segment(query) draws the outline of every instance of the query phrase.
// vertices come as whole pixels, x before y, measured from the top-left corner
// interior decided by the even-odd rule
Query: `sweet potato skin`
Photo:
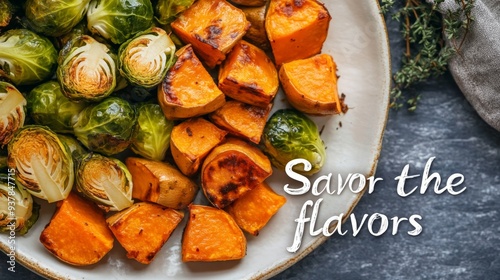
[[[182,244],[182,262],[189,262],[198,261],[202,262],[223,261],[242,259],[246,254],[246,238],[241,230],[234,221],[231,216],[224,211],[210,206],[198,205],[189,205],[189,219],[183,233]]]
[[[51,253],[64,262],[77,266],[84,266],[94,264],[103,258],[113,247],[114,239],[112,234],[106,224],[104,212],[91,202],[82,198],[72,191],[65,200],[58,201],[56,211],[51,220],[42,232],[40,236],[40,241]]]
[[[192,202],[198,190],[198,186],[190,179],[184,175],[176,168],[169,163],[134,157],[128,157],[125,163],[131,174],[134,185],[132,197],[139,200],[152,202],[175,209],[184,209]]]
[[[320,53],[327,36],[331,17],[325,6],[317,0],[274,0],[270,1],[265,24],[267,34],[270,42],[276,65],[280,67],[282,63],[309,57]]]
[[[135,260],[143,264],[147,264],[151,263],[156,255],[167,241],[174,230],[182,220],[184,216],[183,212],[153,203],[145,202],[139,202],[126,209],[111,216],[106,220],[109,227],[118,241],[127,252],[127,257]]]
[[[212,150],[205,160],[202,167],[201,180],[202,189],[206,197],[212,204],[218,208],[223,208],[227,206],[263,181],[272,174],[271,164],[268,158],[257,148],[242,140],[234,138],[228,138],[225,142]]]
[[[260,107],[251,105],[237,101],[231,100],[220,108],[209,115],[209,116],[213,123],[226,130],[231,134],[252,142],[256,144],[260,142],[262,133],[264,128],[272,106],[270,103],[267,107]]]
[[[245,14],[239,9],[224,0],[198,0],[177,19],[171,25],[172,29],[183,42],[192,44],[196,52],[209,68],[213,68],[222,62],[235,43],[243,37],[251,24],[246,19]]]
[[[337,67],[332,56],[328,54],[320,54],[309,58],[292,61],[282,65],[279,72],[279,77],[287,99],[293,107],[304,113],[315,115],[325,115],[340,114],[345,110],[343,102],[338,93],[336,72]],[[312,76],[310,73],[316,73]]]
[[[225,209],[234,219],[237,224],[245,231],[255,236],[257,236],[269,221],[286,202],[286,198],[274,192],[267,183],[263,182],[227,207]]]
[[[159,86],[157,91],[158,101],[166,118],[170,120],[184,119],[202,115],[212,112],[221,106],[225,103],[225,95],[219,89],[210,75],[195,54],[191,45],[187,45],[176,51],[177,61],[168,72],[165,78]]]
[[[230,2],[235,4],[240,5],[252,7],[258,7],[266,5],[266,4],[268,0],[230,0]]]
[[[170,147],[173,158],[176,164],[182,173],[187,176],[191,176],[198,172],[200,166],[203,160],[213,148],[223,141],[227,133],[227,131],[220,129],[212,123],[202,118],[193,118],[184,121],[174,127],[171,134],[170,143]]]
[[[245,103],[257,106],[266,107],[272,102],[279,88],[279,84],[278,73],[272,61],[263,50],[241,39],[234,47],[228,55],[227,59],[223,63],[220,68],[218,79],[218,86],[227,96]]]

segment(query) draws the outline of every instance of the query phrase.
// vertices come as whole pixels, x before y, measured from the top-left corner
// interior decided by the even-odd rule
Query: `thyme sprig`
[[[393,19],[401,23],[401,30],[406,46],[401,66],[393,75],[394,84],[391,93],[391,108],[401,108],[406,101],[409,110],[413,112],[416,108],[421,96],[411,91],[411,87],[432,77],[440,76],[446,72],[449,60],[459,53],[472,21],[472,9],[474,5],[474,0],[453,0],[460,7],[456,10],[443,12],[438,10],[439,5],[446,0],[427,1],[423,0],[404,0],[403,6],[395,7],[395,0],[381,0],[381,11],[386,15],[390,14]],[[445,38],[451,42],[450,46],[445,44]]]

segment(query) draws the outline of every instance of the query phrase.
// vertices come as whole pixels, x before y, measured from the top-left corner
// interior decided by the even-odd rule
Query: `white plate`
[[[336,186],[337,173],[345,176],[350,173],[359,173],[368,176],[373,175],[379,155],[388,109],[390,82],[390,59],[386,28],[376,0],[327,0],[325,4],[331,13],[332,19],[327,40],[322,52],[332,54],[338,64],[339,84],[339,92],[346,94],[346,102],[350,109],[345,115],[338,116],[314,118],[320,128],[324,126],[322,136],[327,146],[328,159],[323,169],[317,176],[332,173],[334,179],[331,185]],[[39,241],[40,234],[52,215],[54,206],[43,204],[40,219],[27,235],[16,237],[16,260],[37,273],[49,278],[82,279],[154,279],[160,277],[164,279],[252,279],[269,278],[290,266],[309,253],[327,238],[322,234],[315,237],[310,236],[308,223],[305,228],[303,241],[298,253],[289,253],[286,248],[291,246],[296,227],[295,220],[298,216],[304,202],[310,199],[315,201],[319,198],[310,194],[293,197],[283,192],[284,184],[290,183],[298,187],[298,183],[290,180],[282,172],[276,171],[268,182],[277,192],[286,196],[287,203],[261,232],[256,238],[248,235],[248,248],[246,257],[240,261],[208,263],[182,263],[180,256],[180,244],[183,225],[178,227],[151,264],[146,266],[126,258],[124,249],[116,242],[113,250],[96,265],[78,268],[63,263],[50,254]],[[340,195],[325,194],[321,196],[324,200],[319,211],[318,227],[331,216],[350,213],[362,195],[346,190]],[[0,247],[3,251],[8,252],[7,235],[0,235]],[[277,96],[275,110],[283,106],[281,96]]]

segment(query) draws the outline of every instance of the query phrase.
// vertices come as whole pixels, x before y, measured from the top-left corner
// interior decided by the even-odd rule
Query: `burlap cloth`
[[[476,0],[473,10],[473,21],[458,55],[453,57],[449,64],[449,68],[457,84],[466,98],[477,112],[486,122],[500,132],[500,0]],[[454,10],[458,8],[454,0],[447,0],[439,7],[443,12],[449,9]],[[459,45],[462,39],[461,38],[447,44]]]

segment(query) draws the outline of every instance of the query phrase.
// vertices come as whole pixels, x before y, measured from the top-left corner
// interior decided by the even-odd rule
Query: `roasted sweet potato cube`
[[[298,110],[308,114],[319,115],[324,115],[339,114],[345,111],[343,101],[339,96],[338,92],[337,83],[336,65],[332,56],[328,54],[321,54],[308,58],[284,63],[280,69],[279,76],[281,82],[286,96],[291,105]]]
[[[203,191],[207,199],[215,206],[219,208],[223,208],[227,206],[263,181],[272,174],[272,170],[270,160],[256,147],[242,140],[235,138],[229,138],[224,143],[214,148],[206,158],[202,167],[201,182]]]
[[[183,233],[182,244],[182,261],[187,262],[200,261],[205,262],[235,260],[242,259],[246,254],[246,239],[242,231],[238,226],[230,215],[223,210],[208,206],[200,205],[189,205],[189,219]]]
[[[127,257],[136,260],[141,263],[146,264],[151,263],[156,255],[167,241],[177,226],[182,220],[184,216],[183,212],[178,211],[167,207],[152,203],[146,202],[139,202],[126,209],[111,216],[106,220],[109,227],[118,241],[127,252]]]
[[[224,60],[227,54],[231,49],[245,34],[250,25],[242,11],[224,0],[199,0],[182,13],[180,17],[170,24],[172,29],[179,38],[186,43],[192,44],[195,51],[206,64],[209,68],[213,68]]]
[[[325,40],[327,36],[331,16],[325,6],[317,0],[274,0],[270,2],[266,18],[266,30],[274,56],[276,65],[280,66],[283,63],[312,56],[321,52]]]
[[[225,209],[234,219],[239,226],[245,231],[255,236],[257,236],[262,229],[268,222],[286,202],[286,198],[274,192],[267,183],[263,182],[227,207]]]
[[[269,114],[273,104],[270,104],[266,107],[260,107],[251,105],[237,101],[231,100],[214,112],[209,115],[210,119],[217,125],[230,133],[234,135],[250,141],[256,144],[260,143],[261,136]]]
[[[132,198],[155,203],[171,208],[180,210],[186,208],[194,199],[198,190],[198,186],[190,179],[183,174],[174,166],[169,163],[134,157],[130,157],[126,159],[126,165],[132,176],[133,186]]]
[[[182,122],[174,127],[171,133],[170,146],[171,152],[174,160],[181,172],[187,176],[192,176],[198,171],[200,166],[204,159],[213,148],[223,141],[227,133],[225,130],[220,129],[212,123],[202,118],[194,118]]]
[[[188,118],[198,116],[209,113],[222,106],[225,102],[225,96],[216,85],[213,79],[196,56],[191,45],[187,45],[176,51],[177,61],[168,72],[165,78],[158,87],[158,101],[166,118],[170,120]]]
[[[278,90],[279,84],[278,73],[271,59],[267,56],[265,52],[253,45],[241,39],[235,46],[221,66],[219,73],[218,82],[219,87],[227,96],[245,103],[258,106],[265,107],[271,103]]]
[[[72,192],[64,200],[57,202],[57,208],[51,220],[42,232],[40,236],[40,241],[51,253],[64,262],[77,266],[81,266],[95,264],[100,260],[113,248],[114,238],[106,223],[104,212],[91,202],[83,198]]]

